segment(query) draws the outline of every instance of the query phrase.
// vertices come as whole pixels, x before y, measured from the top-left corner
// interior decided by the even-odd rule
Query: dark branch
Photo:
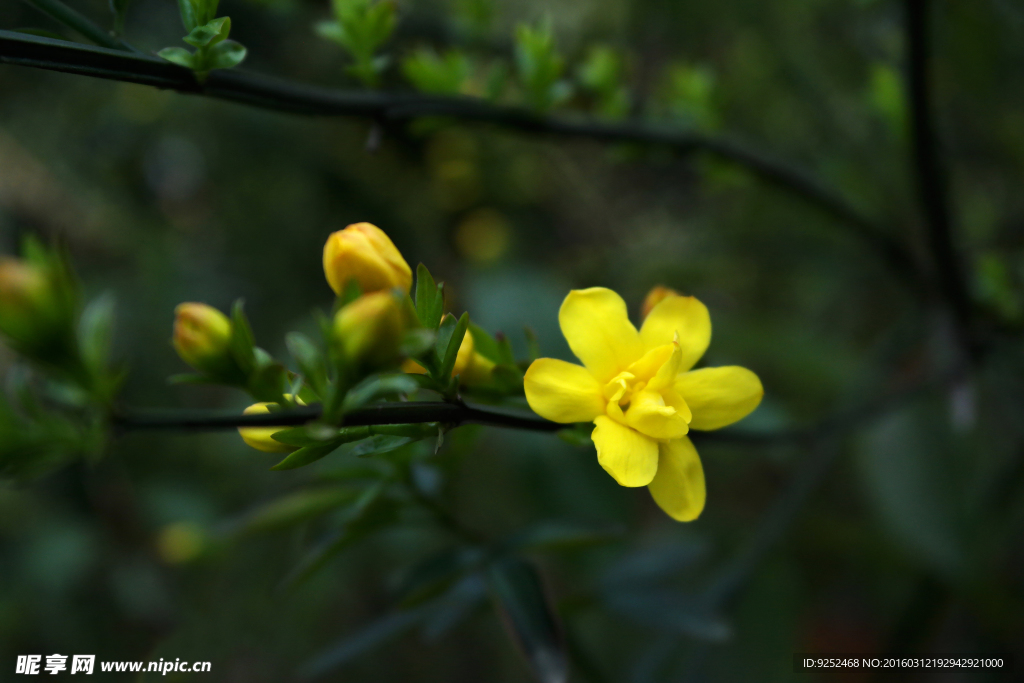
[[[964,270],[955,248],[947,176],[942,160],[940,143],[932,113],[931,73],[929,55],[929,16],[930,0],[905,0],[906,60],[913,160],[919,198],[926,221],[928,242],[933,261],[938,287],[956,319],[966,348],[974,356],[974,350],[968,336],[971,324],[971,308]]]
[[[670,147],[681,154],[706,153],[746,169],[763,181],[794,194],[838,221],[848,232],[876,253],[899,278],[916,288],[920,281],[915,262],[901,243],[891,237],[832,190],[825,187],[807,173],[734,142],[676,130],[632,123],[601,122],[589,119],[546,116],[521,108],[495,105],[481,99],[425,95],[409,92],[345,91],[302,85],[235,70],[211,72],[205,84],[198,83],[191,71],[155,57],[4,31],[0,31],[0,62],[141,84],[205,96],[288,113],[325,116],[352,116],[399,122],[426,116],[444,116],[472,122],[492,124],[526,133]]]

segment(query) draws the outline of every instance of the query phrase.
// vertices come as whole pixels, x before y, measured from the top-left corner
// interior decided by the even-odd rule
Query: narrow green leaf
[[[284,444],[299,447],[322,444],[340,438],[343,430],[332,426],[319,423],[312,423],[307,425],[281,430],[271,435],[274,440]]]
[[[510,340],[504,334],[499,332],[496,336],[497,346],[498,346],[499,364],[515,367],[516,363]]]
[[[539,575],[532,565],[518,558],[508,558],[493,564],[488,573],[488,582],[497,607],[511,637],[525,657],[536,678],[542,683],[565,683],[568,678],[567,659],[562,641],[560,629],[555,612],[546,595]]]
[[[495,363],[500,363],[502,362],[497,342],[489,333],[478,325],[471,322],[469,327],[469,331],[472,335],[474,344],[474,350],[489,360]]]
[[[434,554],[413,566],[403,578],[395,592],[399,605],[403,608],[415,607],[441,594],[457,581],[468,573],[477,569],[486,558],[486,553],[479,548],[456,546]]]
[[[506,545],[509,550],[519,552],[545,550],[559,550],[572,549],[616,541],[623,538],[625,529],[619,526],[599,526],[554,522],[543,522],[529,528],[511,537]]]
[[[531,362],[539,358],[540,354],[538,340],[535,333],[531,327],[527,326],[523,328],[527,343],[528,359]]]
[[[244,312],[244,302],[241,298],[233,303],[231,315],[232,323],[232,331],[230,343],[231,354],[239,368],[246,377],[254,370],[256,361],[255,354],[255,344],[250,325]]]
[[[438,328],[435,345],[435,355],[439,366],[443,363],[449,343],[457,325],[457,319],[450,313],[444,315]],[[443,379],[448,380],[445,376],[438,374],[437,376]]]
[[[99,376],[106,367],[109,359],[113,330],[115,303],[113,296],[107,292],[89,303],[82,312],[79,322],[78,336],[83,360],[95,375]]]

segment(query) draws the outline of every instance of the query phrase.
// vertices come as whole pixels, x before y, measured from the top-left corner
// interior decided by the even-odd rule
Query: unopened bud
[[[656,305],[666,298],[674,296],[681,296],[678,292],[666,286],[659,285],[652,288],[646,296],[643,302],[641,310],[641,319],[645,319]]]
[[[232,325],[229,319],[217,309],[202,303],[189,302],[178,305],[175,310],[175,318],[172,343],[179,356],[189,365],[199,371],[212,375],[220,374],[228,367],[230,342],[232,333]]]
[[[380,228],[366,222],[353,224],[330,235],[324,247],[323,264],[327,281],[336,294],[341,295],[349,281],[356,280],[363,294],[397,288],[408,294],[412,283],[411,269],[391,240]]]
[[[401,300],[393,291],[383,291],[364,295],[341,308],[335,316],[333,329],[335,342],[343,357],[349,363],[376,368],[384,367],[397,363],[401,340],[408,326],[407,313]]]
[[[272,427],[259,427],[239,428],[238,431],[244,442],[253,448],[266,452],[292,452],[298,448],[273,440],[272,435],[286,428],[278,426]],[[269,406],[274,404],[266,402],[260,402],[247,407],[242,413],[246,415],[263,414],[271,413]],[[287,399],[294,400],[300,405],[305,405],[303,401],[296,398],[291,394],[284,394]]]
[[[46,321],[50,318],[49,312],[50,286],[44,269],[21,260],[12,258],[2,258],[0,262],[0,332],[19,342],[30,342],[34,330],[41,324],[46,325]]]

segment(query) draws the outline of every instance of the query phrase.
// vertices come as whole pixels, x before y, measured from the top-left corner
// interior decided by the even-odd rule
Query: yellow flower
[[[639,332],[628,319],[625,303],[616,293],[603,287],[570,291],[559,311],[560,327],[574,354],[583,362],[582,366],[546,357],[534,361],[525,374],[525,392],[529,405],[538,415],[559,423],[594,422],[593,437],[600,465],[622,486],[648,486],[655,501],[668,515],[679,521],[692,521],[702,512],[705,500],[705,481],[699,457],[687,434],[690,428],[708,430],[726,426],[748,415],[759,403],[764,391],[757,376],[745,368],[733,366],[690,370],[710,343],[711,325],[707,308],[695,298],[668,294],[651,309]]]
[[[172,343],[179,356],[190,366],[200,371],[215,374],[224,367],[229,349],[232,330],[231,321],[217,309],[202,303],[187,302],[176,306]]]
[[[266,452],[291,452],[298,449],[296,447],[287,445],[273,439],[272,435],[287,428],[278,426],[272,427],[259,427],[239,428],[238,432],[245,443],[258,450]],[[274,404],[266,402],[259,402],[248,407],[243,411],[243,415],[266,414],[270,412],[269,406]],[[299,405],[306,405],[303,401],[290,394],[285,394],[286,399],[293,400]]]
[[[402,337],[408,327],[407,314],[402,302],[393,291],[381,291],[363,295],[341,308],[335,316],[334,325],[334,337],[344,357],[351,362],[374,367],[382,367],[397,362]]]
[[[325,245],[323,255],[323,265],[327,281],[336,294],[341,295],[350,280],[357,280],[363,293],[367,293],[396,288],[408,293],[412,283],[412,273],[409,266],[388,236],[377,226],[364,222],[350,225],[344,229],[331,234]]]

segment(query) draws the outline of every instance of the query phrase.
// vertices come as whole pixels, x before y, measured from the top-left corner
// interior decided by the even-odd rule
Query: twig
[[[425,116],[450,117],[465,121],[492,124],[526,133],[670,147],[680,154],[705,153],[744,168],[763,181],[794,194],[838,221],[849,233],[878,255],[899,278],[917,290],[921,282],[915,261],[904,246],[832,190],[823,186],[806,172],[731,141],[673,129],[635,123],[621,123],[543,115],[523,108],[495,105],[479,98],[435,96],[408,92],[343,91],[298,84],[235,70],[211,71],[205,84],[198,83],[191,71],[154,57],[0,30],[0,62],[154,86],[274,110],[305,115],[366,117],[379,121],[405,121]]]
[[[971,322],[971,304],[963,266],[957,254],[953,241],[953,228],[946,170],[942,162],[941,147],[932,112],[931,75],[928,37],[930,0],[905,0],[906,56],[913,162],[919,198],[926,221],[928,244],[934,262],[936,283],[956,319],[961,340],[969,356],[976,356],[977,350],[970,338]]]

